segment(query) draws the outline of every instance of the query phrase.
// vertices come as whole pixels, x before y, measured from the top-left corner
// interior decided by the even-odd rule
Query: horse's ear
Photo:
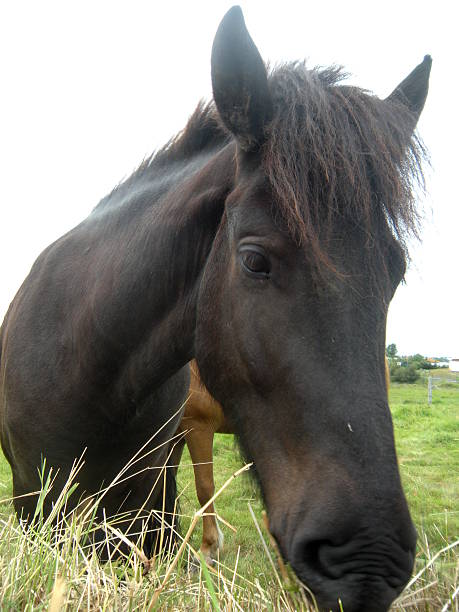
[[[421,63],[406,77],[388,97],[387,100],[399,102],[408,107],[410,111],[414,114],[416,123],[422,111],[427,97],[429,84],[429,77],[432,63],[432,59],[430,55],[426,55]]]
[[[266,68],[258,50],[246,28],[241,8],[235,5],[225,15],[218,28],[212,48],[211,73],[214,99],[220,116],[226,127],[233,133],[242,149],[248,151],[256,148],[263,142],[265,125],[271,117],[272,107],[268,85]]]

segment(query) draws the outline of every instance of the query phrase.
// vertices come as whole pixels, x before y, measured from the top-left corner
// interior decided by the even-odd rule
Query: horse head
[[[416,535],[400,480],[385,381],[384,362],[386,316],[389,303],[405,272],[404,236],[417,229],[411,186],[422,152],[412,134],[426,98],[431,61],[428,56],[384,101],[354,87],[340,85],[339,70],[309,71],[301,64],[282,66],[269,73],[246,28],[240,8],[234,6],[223,19],[216,34],[212,54],[213,95],[221,121],[236,141],[234,185],[225,202],[224,214],[204,270],[198,299],[196,355],[203,380],[233,423],[246,457],[254,461],[256,474],[269,515],[271,531],[299,578],[312,589],[321,608],[337,610],[339,598],[347,610],[385,610],[407,583],[414,563]]]

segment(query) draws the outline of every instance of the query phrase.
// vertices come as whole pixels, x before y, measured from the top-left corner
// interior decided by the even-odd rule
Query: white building
[[[449,359],[449,368],[451,372],[459,372],[459,358]]]

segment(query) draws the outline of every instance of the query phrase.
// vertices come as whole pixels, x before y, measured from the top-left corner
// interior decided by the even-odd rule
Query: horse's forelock
[[[426,155],[423,145],[412,132],[413,120],[406,107],[384,101],[356,87],[341,85],[340,81],[346,76],[339,68],[307,70],[303,64],[295,63],[278,67],[270,73],[269,83],[274,105],[274,115],[267,131],[267,139],[263,148],[263,166],[273,191],[275,210],[281,217],[293,239],[300,245],[306,246],[312,263],[318,272],[325,267],[335,269],[327,247],[328,239],[343,221],[361,228],[373,244],[380,234],[383,219],[403,246],[408,235],[418,236],[419,216],[415,204],[415,185],[424,186],[421,164]]]

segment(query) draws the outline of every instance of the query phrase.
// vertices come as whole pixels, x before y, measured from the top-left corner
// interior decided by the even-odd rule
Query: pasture
[[[70,526],[65,544],[59,549],[51,545],[49,533],[39,533],[33,538],[26,538],[20,533],[10,504],[4,501],[0,508],[0,608],[4,610],[120,610],[186,610],[309,610],[308,605],[287,569],[280,567],[261,518],[262,505],[256,486],[247,475],[243,474],[231,482],[216,501],[217,512],[231,528],[221,523],[225,536],[225,554],[213,572],[201,567],[194,571],[188,571],[189,550],[174,568],[156,602],[152,605],[153,593],[164,580],[174,558],[158,560],[146,572],[135,552],[125,563],[101,564],[80,547],[82,535]],[[394,605],[393,610],[458,610],[459,536],[459,383],[449,382],[455,376],[447,372],[430,374],[444,378],[435,382],[432,405],[428,407],[426,376],[416,385],[393,384],[390,391],[390,403],[394,421],[396,441],[403,483],[418,532],[417,559],[415,569],[416,580]],[[231,436],[217,435],[215,446],[215,472],[217,489],[241,467],[242,461]],[[186,533],[197,504],[189,455],[185,450],[179,474],[181,533]],[[3,501],[11,496],[11,477],[7,461],[2,457],[0,463],[0,496]],[[200,541],[200,526],[189,539],[192,546],[198,549]],[[256,518],[260,531],[256,527],[250,509]]]

